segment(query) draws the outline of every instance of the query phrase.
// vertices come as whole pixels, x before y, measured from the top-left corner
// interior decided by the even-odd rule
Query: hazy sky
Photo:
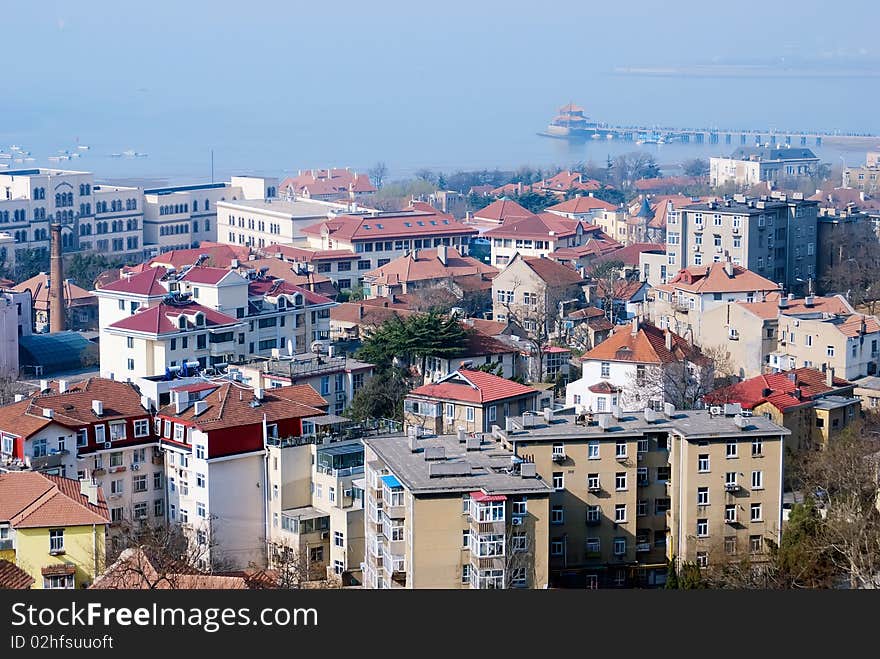
[[[156,154],[219,145],[240,158],[252,145],[271,161],[294,148],[308,161],[321,157],[371,162],[424,150],[424,164],[454,158],[450,141],[457,139],[464,153],[473,142],[482,150],[503,148],[503,136],[541,130],[557,107],[570,99],[585,105],[592,116],[614,122],[816,126],[880,132],[878,78],[753,81],[739,79],[720,85],[703,80],[615,75],[615,68],[803,59],[880,72],[876,31],[880,10],[874,1],[868,9],[822,1],[713,3],[689,1],[550,3],[470,0],[433,3],[251,0],[246,2],[159,0],[138,3],[104,0],[3,3],[4,49],[8,63],[0,107],[0,136],[23,134],[28,141],[84,135],[93,142],[114,134],[120,150],[136,143]]]

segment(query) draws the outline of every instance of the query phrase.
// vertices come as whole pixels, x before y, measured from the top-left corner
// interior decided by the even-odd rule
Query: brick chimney
[[[54,333],[66,330],[64,298],[64,286],[62,252],[61,224],[53,223],[50,228],[51,232],[51,246],[49,288],[49,310],[50,332]]]

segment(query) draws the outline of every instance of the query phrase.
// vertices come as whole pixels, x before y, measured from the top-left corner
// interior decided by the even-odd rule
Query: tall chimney
[[[49,309],[50,333],[63,332],[66,327],[64,308],[64,287],[62,253],[61,224],[53,223],[50,228],[51,232],[51,247],[49,289]]]

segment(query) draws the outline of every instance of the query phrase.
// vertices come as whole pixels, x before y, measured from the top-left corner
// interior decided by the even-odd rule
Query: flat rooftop
[[[844,408],[860,400],[860,397],[848,397],[833,395],[817,399],[814,406],[816,409],[829,410]]]
[[[272,200],[260,199],[245,199],[218,201],[217,203],[223,205],[262,211],[270,211],[289,215],[293,217],[327,217],[330,212],[339,212],[348,213],[350,208],[348,204],[301,198],[291,201],[284,199],[277,198]]]
[[[407,489],[417,495],[428,495],[434,493],[468,492],[482,489],[489,493],[504,494],[549,494],[553,489],[541,478],[522,477],[517,473],[507,473],[513,463],[513,453],[489,437],[484,438],[479,450],[466,450],[464,442],[459,442],[457,436],[451,435],[416,439],[418,452],[411,451],[408,437],[367,438],[363,440],[382,460]],[[435,450],[441,447],[445,452],[445,459],[426,460],[426,449]],[[430,475],[431,465],[448,465],[449,475],[435,476]]]
[[[197,184],[144,189],[144,194],[152,194],[163,195],[201,190],[213,189],[217,189],[229,187],[228,183],[207,183],[205,184]]]
[[[523,417],[514,417],[517,428],[508,432],[508,441],[514,442],[531,441],[560,441],[606,437],[640,436],[660,432],[675,433],[691,440],[750,436],[779,435],[791,434],[789,430],[776,424],[762,416],[743,416],[744,427],[740,428],[735,422],[736,415],[713,415],[707,410],[676,410],[669,418],[662,412],[656,412],[653,420],[648,421],[644,412],[620,412],[616,419],[612,413],[594,413],[592,426],[577,423],[578,416],[572,407],[555,411],[549,424],[541,414],[531,415],[531,421],[534,425],[523,427]],[[603,429],[599,424],[599,417],[606,417],[607,427]]]

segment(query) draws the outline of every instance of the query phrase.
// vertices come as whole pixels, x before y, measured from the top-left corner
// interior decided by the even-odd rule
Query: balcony
[[[391,519],[401,519],[405,518],[405,505],[385,505],[383,508],[384,513]]]
[[[479,535],[492,534],[505,534],[505,521],[501,520],[481,522],[474,517],[470,517],[470,528]]]
[[[651,544],[647,542],[636,543],[636,553],[643,553],[651,551]]]
[[[554,453],[552,457],[553,462],[559,464],[564,463],[567,459],[567,457],[565,453]]]
[[[503,570],[505,566],[505,559],[503,555],[487,556],[477,556],[472,553],[470,563],[473,569],[478,571],[491,570]]]
[[[682,313],[687,313],[690,311],[690,307],[688,304],[681,302],[673,302],[672,307],[675,312]]]
[[[740,490],[741,486],[737,483],[725,483],[725,491],[729,493],[734,493]]]
[[[587,489],[589,493],[599,493],[603,490],[600,484],[596,483],[597,484],[588,485]]]
[[[725,524],[731,525],[735,525],[738,523],[736,517],[734,516],[735,517],[731,517],[725,518]]]

